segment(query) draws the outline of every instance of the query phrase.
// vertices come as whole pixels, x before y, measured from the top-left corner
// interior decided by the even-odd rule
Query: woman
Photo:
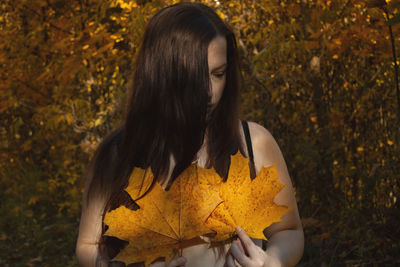
[[[126,113],[122,125],[106,137],[97,150],[87,172],[82,214],[76,251],[80,266],[92,266],[103,263],[106,267],[110,259],[116,255],[125,242],[104,236],[105,227],[102,221],[105,213],[123,204],[133,209],[137,208],[134,201],[122,191],[127,185],[129,176],[134,167],[151,168],[155,176],[153,183],[157,182],[167,190],[177,176],[193,162],[202,167],[214,167],[221,177],[226,179],[230,162],[230,156],[238,151],[250,159],[253,176],[263,167],[276,163],[280,181],[287,185],[275,198],[276,204],[296,206],[284,215],[281,222],[273,224],[264,231],[269,241],[266,251],[262,250],[260,240],[251,240],[243,230],[237,229],[239,240],[225,246],[228,251],[217,255],[205,245],[197,245],[183,249],[183,255],[171,261],[168,266],[233,266],[237,263],[243,266],[293,266],[300,260],[303,250],[303,233],[291,182],[281,151],[271,134],[257,123],[241,123],[238,117],[238,96],[241,83],[235,37],[213,10],[206,6],[196,3],[181,3],[160,10],[149,22],[137,60],[133,78],[133,84]],[[164,266],[164,262],[154,262],[152,266]]]

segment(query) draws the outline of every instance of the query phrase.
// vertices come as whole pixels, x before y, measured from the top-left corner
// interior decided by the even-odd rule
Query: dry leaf
[[[133,211],[122,206],[106,214],[104,221],[109,227],[104,235],[115,236],[130,243],[113,259],[125,262],[126,264],[144,261],[146,266],[159,257],[164,257],[168,263],[175,255],[178,250],[188,246],[205,242],[198,237],[213,232],[204,225],[205,220],[221,201],[218,192],[203,190],[198,184],[198,176],[204,177],[203,172],[207,173],[211,171],[192,164],[175,180],[169,191],[165,191],[158,183],[142,198],[137,201],[140,209]],[[135,199],[148,189],[154,176],[149,169],[146,171],[139,168],[135,168],[130,178],[126,191]]]
[[[259,173],[255,179],[251,180],[249,168],[249,160],[245,158],[239,153],[231,157],[231,163],[228,175],[227,182],[221,182],[214,179],[207,181],[207,177],[203,177],[201,182],[204,187],[218,191],[223,201],[213,212],[207,220],[206,225],[218,234],[212,240],[221,241],[230,238],[235,231],[237,225],[241,226],[250,237],[262,239],[266,239],[262,231],[274,222],[278,222],[283,214],[291,208],[284,206],[279,206],[274,203],[274,198],[282,189],[285,185],[281,184],[278,179],[278,175],[275,165],[267,168],[262,167]]]

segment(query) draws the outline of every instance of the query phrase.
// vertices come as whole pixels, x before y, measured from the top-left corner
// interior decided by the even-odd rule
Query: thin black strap
[[[246,143],[248,150],[249,159],[250,175],[251,179],[254,179],[256,175],[254,160],[253,152],[252,147],[251,138],[248,125],[248,122],[242,120],[242,126],[244,131],[246,142]]]

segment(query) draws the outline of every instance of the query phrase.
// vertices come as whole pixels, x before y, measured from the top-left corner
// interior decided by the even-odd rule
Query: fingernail
[[[237,226],[237,231],[242,231],[243,229],[239,226]]]

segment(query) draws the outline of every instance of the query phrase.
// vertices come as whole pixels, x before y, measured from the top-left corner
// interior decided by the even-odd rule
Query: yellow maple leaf
[[[274,203],[275,196],[283,189],[284,185],[279,182],[275,164],[269,168],[263,167],[255,178],[251,181],[249,167],[249,160],[245,158],[238,152],[236,155],[231,156],[231,164],[226,183],[212,178],[211,182],[207,177],[202,177],[201,185],[220,192],[220,195],[223,201],[212,213],[205,224],[211,229],[218,233],[212,240],[219,241],[225,240],[232,236],[237,225],[241,226],[250,237],[262,239],[266,239],[262,231],[274,222],[278,222],[284,213],[288,211],[290,207],[284,206],[280,206]]]
[[[126,190],[141,208],[137,212],[122,206],[106,214],[104,221],[109,227],[105,234],[116,237],[129,242],[128,246],[121,251],[114,260],[124,261],[126,264],[144,261],[146,265],[160,257],[165,257],[167,263],[173,258],[178,250],[193,245],[204,242],[200,237],[212,233],[217,235],[211,240],[216,241],[226,240],[231,237],[238,224],[253,238],[265,238],[262,231],[274,222],[278,222],[282,215],[290,208],[276,205],[273,200],[276,195],[285,186],[278,181],[278,174],[275,166],[267,168],[263,167],[260,172],[254,180],[250,180],[249,161],[238,152],[236,155],[232,156],[227,182],[222,182],[222,178],[218,175],[214,168],[205,169],[193,164],[181,173],[172,185],[169,191],[165,191],[158,183],[142,198],[137,200],[141,195],[149,189],[154,177],[150,169],[134,168]]]
[[[207,191],[199,186],[198,177],[204,177],[203,171],[209,174],[209,170],[201,168],[193,163],[176,178],[169,191],[165,191],[157,182],[153,187],[144,197],[136,201],[140,208],[134,211],[122,206],[106,214],[103,222],[109,226],[104,235],[114,236],[130,243],[113,259],[125,262],[126,264],[144,261],[146,266],[159,257],[164,257],[167,263],[175,256],[176,252],[185,247],[204,242],[199,236],[205,235],[213,232],[203,224],[207,218],[216,207],[222,201],[217,191]],[[134,200],[148,189],[154,176],[150,169],[146,170],[135,168],[129,180],[129,184],[126,190]]]

